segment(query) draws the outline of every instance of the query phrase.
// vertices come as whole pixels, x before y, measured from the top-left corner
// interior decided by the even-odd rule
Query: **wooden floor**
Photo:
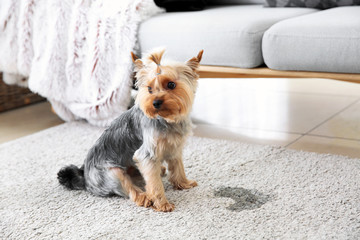
[[[266,79],[262,78],[246,79],[200,79],[198,91],[193,109],[192,118],[196,125],[195,136],[224,139],[259,144],[275,145],[293,149],[323,153],[340,154],[360,158],[360,84],[321,79],[290,79],[282,78]],[[0,142],[2,143],[63,123],[52,111],[49,103],[44,102],[11,111],[0,113]]]

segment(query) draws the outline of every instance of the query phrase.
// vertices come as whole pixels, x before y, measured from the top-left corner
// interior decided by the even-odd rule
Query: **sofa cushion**
[[[331,72],[360,73],[360,6],[354,6],[352,7],[344,7],[334,8],[307,15],[285,20],[274,25],[264,34],[263,43],[263,54],[266,65],[270,68],[280,70],[291,70],[310,71]]]
[[[185,61],[197,53],[200,49],[204,49],[204,53],[202,64],[213,65],[232,66],[236,67],[251,68],[263,64],[261,45],[263,34],[270,26],[279,21],[289,18],[313,12],[318,10],[313,9],[299,8],[265,8],[260,5],[239,5],[235,6],[219,6],[196,12],[186,12],[164,13],[151,18],[144,22],[140,25],[138,38],[142,52],[147,51],[155,47],[164,46],[167,48],[167,54],[176,60]]]
[[[265,0],[265,4],[263,5],[270,7],[305,7],[312,8],[325,9],[342,6],[347,6],[360,5],[360,0],[295,0],[297,1],[291,0]]]

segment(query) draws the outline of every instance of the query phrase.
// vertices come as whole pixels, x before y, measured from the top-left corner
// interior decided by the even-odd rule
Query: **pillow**
[[[347,6],[360,5],[360,0],[265,0],[265,4],[264,5],[268,7],[303,7],[310,8],[325,9],[342,6]]]
[[[208,4],[211,5],[240,5],[257,4],[263,4],[265,0],[207,0]]]
[[[165,8],[167,12],[186,11],[197,11],[202,10],[205,8],[206,4],[206,0],[154,0],[155,4],[160,7]]]

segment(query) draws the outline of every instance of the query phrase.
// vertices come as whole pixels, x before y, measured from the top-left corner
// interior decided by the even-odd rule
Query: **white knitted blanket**
[[[106,126],[121,113],[126,110],[131,99],[130,95],[132,83],[132,65],[130,52],[136,50],[137,42],[137,30],[140,22],[149,17],[162,11],[150,0],[120,0],[114,1],[102,0],[1,0],[0,7],[0,71],[4,72],[4,79],[6,83],[27,86],[33,91],[47,98],[51,103],[57,114],[63,119],[67,121],[78,119],[85,119],[92,124],[100,126]]]

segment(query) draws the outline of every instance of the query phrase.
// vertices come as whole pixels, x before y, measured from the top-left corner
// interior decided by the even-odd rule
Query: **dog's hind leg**
[[[152,204],[151,200],[147,197],[147,194],[143,192],[140,188],[133,184],[133,183],[130,177],[125,170],[121,169],[122,168],[112,167],[114,168],[110,168],[110,170],[117,178],[120,182],[122,187],[122,190],[126,192],[131,200],[135,202],[138,206],[150,207]]]

